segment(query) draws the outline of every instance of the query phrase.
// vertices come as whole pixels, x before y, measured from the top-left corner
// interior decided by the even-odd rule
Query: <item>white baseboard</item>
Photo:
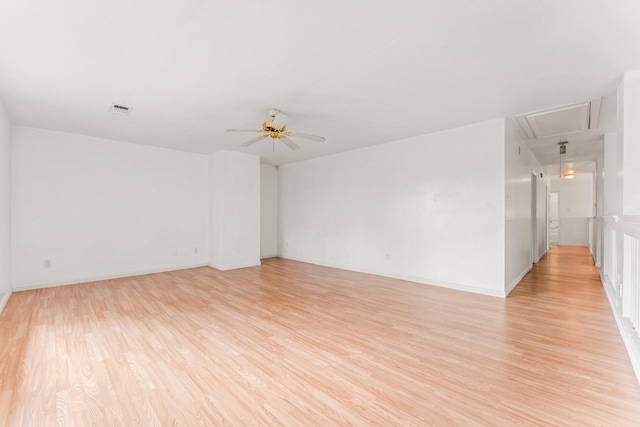
[[[537,255],[536,259],[535,259],[534,263],[537,263],[547,254],[548,248],[544,250],[543,251],[543,252]]]
[[[617,325],[624,343],[637,379],[640,384],[640,340],[636,337],[631,324],[628,320],[624,319],[615,307],[615,296],[610,294],[611,290],[613,287],[603,275],[601,271],[600,278],[611,307]]]
[[[40,284],[35,284],[14,286],[12,291],[16,292],[40,289],[77,284],[115,279],[127,277],[131,277],[149,274],[161,273],[171,271],[175,271],[193,268],[209,266],[206,264],[193,264],[195,265],[190,265],[171,268],[154,269],[125,272],[120,274],[110,275],[95,276],[72,279],[62,282],[55,282]]]
[[[532,268],[534,266],[531,264],[521,272],[512,282],[508,284],[505,290],[505,297],[509,295],[509,294],[520,282]]]
[[[240,264],[228,266],[219,266],[211,264],[208,265],[208,266],[221,271],[225,271],[243,268],[246,268],[260,266],[261,264],[259,261],[258,263]]]
[[[11,289],[4,294],[1,294],[0,297],[0,314],[6,305],[12,293]]]
[[[398,274],[392,274],[384,272],[362,269],[355,269],[350,266],[323,263],[312,260],[306,260],[279,254],[278,256],[285,259],[333,268],[362,273],[385,277],[417,283],[473,293],[496,297],[505,298],[506,295],[504,291],[490,289],[465,285],[461,284],[414,276]]]

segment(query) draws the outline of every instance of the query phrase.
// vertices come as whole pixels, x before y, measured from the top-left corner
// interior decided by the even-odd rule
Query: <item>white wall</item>
[[[15,126],[12,130],[13,156],[12,174],[13,180],[12,208],[13,212],[13,288],[28,288],[175,269],[206,264],[208,259],[207,235],[208,219],[208,156],[72,134]],[[44,260],[51,260],[51,268],[44,268]]]
[[[596,210],[595,214],[599,217],[604,215],[604,156],[596,160],[596,170],[594,178],[595,182],[595,200]]]
[[[531,268],[533,257],[536,261],[546,253],[547,243],[546,215],[547,209],[547,179],[539,177],[543,169],[524,141],[519,137],[519,126],[515,120],[506,120],[505,133],[505,285],[506,293],[510,292]],[[532,226],[531,189],[532,171],[536,173],[537,195],[536,235],[537,247],[532,258]]]
[[[594,228],[593,232],[595,237],[595,248],[591,249],[594,256],[594,261],[596,266],[600,268],[603,254],[602,227],[601,218],[604,214],[604,156],[596,160],[595,186],[596,188],[596,217],[599,219],[594,222]]]
[[[224,157],[222,152],[217,152],[209,156],[209,223],[209,234],[208,238],[209,246],[209,265],[220,268],[224,263],[224,193],[225,189],[224,172]]]
[[[614,216],[622,214],[622,157],[617,155],[619,150],[618,145],[623,143],[618,140],[617,133],[609,133],[604,135],[603,186],[603,216]]]
[[[640,119],[640,70],[624,73],[622,82],[619,87],[618,92],[618,137],[621,142],[618,147],[623,153],[622,167],[624,171],[623,178],[623,209],[622,213],[626,216],[640,216]]]
[[[279,252],[283,257],[336,267],[495,295],[504,296],[504,179],[505,175],[504,120],[499,119],[279,167]]]
[[[551,191],[557,191],[559,194],[559,246],[589,246],[589,218],[594,217],[594,177],[592,173],[578,173],[574,179],[569,179],[557,177],[551,177]]]
[[[11,291],[11,154],[10,131],[10,124],[2,103],[0,101],[0,312],[5,304]]]
[[[209,265],[220,270],[225,270],[260,265],[260,165],[258,156],[223,150],[210,155],[210,191],[209,195],[210,207],[210,230],[209,239],[211,246],[211,253]]]
[[[269,165],[261,165],[260,174],[260,200],[261,210],[260,233],[260,258],[274,257],[278,255],[277,232],[278,234],[278,193],[277,189],[278,177],[277,178],[278,170],[276,167]]]

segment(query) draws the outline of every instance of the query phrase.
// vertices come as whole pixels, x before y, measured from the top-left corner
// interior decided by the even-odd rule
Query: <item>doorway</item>
[[[550,192],[550,214],[549,221],[550,233],[549,231],[550,239],[550,245],[559,245],[559,192]]]

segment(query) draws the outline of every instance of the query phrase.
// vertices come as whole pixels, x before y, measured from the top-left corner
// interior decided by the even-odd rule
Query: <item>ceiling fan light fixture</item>
[[[267,111],[271,117],[271,120],[265,121],[262,125],[262,129],[258,130],[242,130],[230,129],[224,132],[247,132],[252,133],[256,132],[261,135],[248,141],[240,145],[243,147],[248,147],[263,138],[269,137],[274,141],[278,140],[292,150],[297,150],[301,148],[293,140],[289,139],[289,135],[295,138],[301,138],[321,142],[325,141],[324,137],[302,133],[288,131],[286,124],[288,117],[279,110],[274,108]]]

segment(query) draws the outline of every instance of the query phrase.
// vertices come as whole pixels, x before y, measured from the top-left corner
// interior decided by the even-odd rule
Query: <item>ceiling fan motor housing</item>
[[[273,121],[267,121],[263,123],[263,132],[267,132],[271,138],[278,139],[282,137],[280,134],[286,131],[286,125],[284,125],[280,128],[278,128],[273,125]]]
[[[320,142],[324,142],[325,138],[319,136],[288,131],[285,123],[288,119],[288,116],[287,116],[276,109],[267,110],[271,117],[271,120],[265,121],[262,125],[262,129],[256,131],[254,130],[242,130],[230,129],[225,132],[246,132],[253,133],[257,132],[259,136],[253,138],[241,144],[242,147],[248,147],[263,139],[264,138],[269,137],[274,140],[278,140],[284,143],[289,148],[294,151],[300,149],[299,145],[289,138],[290,136],[313,140]]]

